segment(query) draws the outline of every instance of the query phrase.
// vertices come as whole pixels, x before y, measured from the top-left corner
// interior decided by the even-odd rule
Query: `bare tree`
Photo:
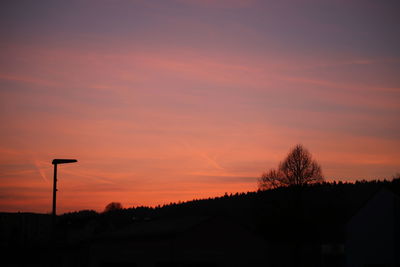
[[[292,186],[301,186],[309,184],[318,183],[324,180],[320,166],[312,157],[310,152],[300,144],[298,144],[291,150],[283,162],[280,163],[278,170],[271,169],[267,173],[263,173],[259,181],[259,189],[262,190],[271,189],[279,187]]]
[[[282,182],[283,180],[284,174],[278,170],[272,169],[271,168],[268,172],[264,172],[258,182],[258,186],[259,190],[265,190],[277,188],[282,186]]]
[[[117,202],[112,202],[110,203],[106,206],[104,211],[105,213],[108,212],[119,210],[121,210],[123,208],[121,203]]]

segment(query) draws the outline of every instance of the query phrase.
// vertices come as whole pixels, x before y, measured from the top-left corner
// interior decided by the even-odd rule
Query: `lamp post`
[[[78,161],[75,159],[55,159],[51,162],[54,166],[54,171],[53,190],[53,197],[52,212],[53,224],[54,226],[56,215],[56,201],[57,183],[57,166],[58,164],[73,163]]]

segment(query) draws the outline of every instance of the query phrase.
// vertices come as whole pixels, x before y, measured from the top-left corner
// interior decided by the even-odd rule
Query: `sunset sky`
[[[275,167],[295,144],[302,143],[319,162],[328,181],[335,180],[349,181],[360,179],[390,178],[400,170],[400,1],[306,0],[274,1],[258,0],[120,0],[18,1],[8,0],[0,2],[0,211],[23,211],[47,213],[51,211],[53,158],[77,158],[79,163],[59,165],[58,213],[86,209],[101,211],[111,201],[121,202],[123,206],[154,205],[256,190],[258,178],[264,170]]]

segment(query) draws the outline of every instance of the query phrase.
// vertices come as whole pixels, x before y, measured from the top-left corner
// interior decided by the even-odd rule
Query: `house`
[[[350,267],[385,266],[400,266],[400,200],[399,196],[384,188],[374,195],[348,222],[346,226],[346,239],[345,243],[346,265]]]

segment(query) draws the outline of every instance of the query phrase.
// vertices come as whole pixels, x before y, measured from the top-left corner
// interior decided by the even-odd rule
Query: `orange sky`
[[[86,209],[102,210],[111,201],[121,202],[124,207],[159,204],[257,190],[257,179],[264,170],[276,167],[293,145],[303,143],[320,163],[328,180],[380,179],[389,178],[400,170],[400,36],[396,2],[356,1],[303,1],[223,1],[174,0],[166,1],[74,1],[67,3],[56,1],[41,1],[2,2],[0,10],[0,137],[0,211],[20,211],[47,212],[51,211],[52,171],[51,159],[56,158],[77,158],[79,163],[59,166],[58,213]]]

